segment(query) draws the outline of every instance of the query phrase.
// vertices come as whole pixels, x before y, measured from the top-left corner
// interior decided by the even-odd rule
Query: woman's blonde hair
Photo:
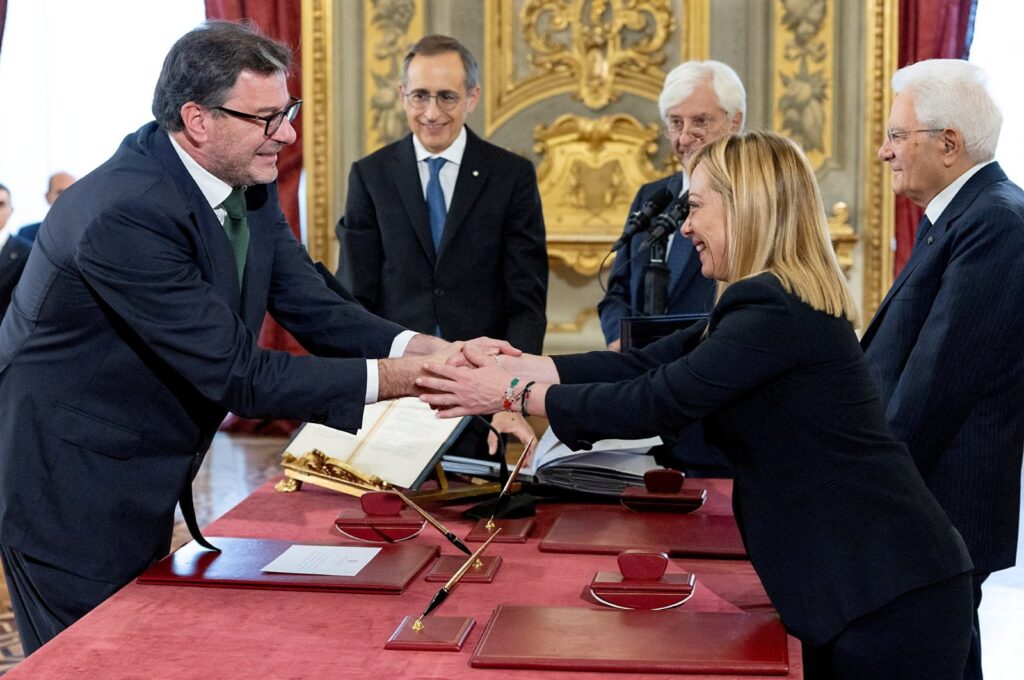
[[[832,247],[820,192],[811,166],[796,144],[784,136],[765,131],[753,131],[746,134],[726,137],[701,149],[694,157],[690,172],[701,166],[708,177],[711,190],[722,196],[726,211],[728,246],[728,281],[719,282],[717,297],[721,296],[730,283],[765,272],[773,273],[786,289],[815,309],[847,319],[855,326],[859,324],[856,306]]]

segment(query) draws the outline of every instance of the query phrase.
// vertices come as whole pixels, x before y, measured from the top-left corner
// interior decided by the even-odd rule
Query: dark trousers
[[[960,680],[967,659],[971,635],[971,609],[973,602],[971,575],[966,573],[951,579],[906,593],[882,608],[853,621],[837,636],[822,646],[804,645],[804,678],[809,680]]]
[[[0,545],[0,553],[17,625],[25,656],[29,655],[98,605],[119,589],[122,585],[97,581],[78,576],[39,561],[17,550]]]
[[[992,572],[975,572],[972,577],[974,603],[973,622],[971,641],[968,657],[963,676],[963,680],[983,680],[982,665],[980,627],[978,612],[982,597],[982,585]]]

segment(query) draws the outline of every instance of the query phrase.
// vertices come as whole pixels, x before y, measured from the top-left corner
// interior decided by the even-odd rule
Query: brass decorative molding
[[[560,94],[569,93],[592,110],[600,110],[627,92],[654,100],[658,98],[665,74],[666,47],[675,25],[670,0],[525,0],[517,13],[515,0],[491,0],[485,4],[485,134],[490,134],[520,111],[539,101]]]
[[[586,325],[592,319],[597,318],[598,314],[596,306],[590,306],[578,312],[572,321],[564,322],[549,322],[546,329],[548,333],[580,333]]]
[[[408,130],[405,115],[397,85],[400,81],[402,61],[409,46],[423,35],[424,19],[423,0],[370,0],[364,3],[363,49],[364,127],[365,152],[369,153],[404,136]]]
[[[887,167],[875,158],[878,146],[883,138],[893,97],[890,86],[890,79],[896,68],[898,57],[898,4],[881,0],[868,0],[866,24],[866,105],[864,130],[865,178],[862,217],[863,288],[862,315],[866,323],[872,316],[891,285],[893,278],[893,263],[892,242],[894,230],[894,198],[891,187],[891,176]]]
[[[836,49],[834,33],[835,0],[775,0],[774,7],[775,26],[774,37],[773,128],[790,137],[801,146],[816,170],[833,154],[834,87],[834,54]]]
[[[850,221],[850,211],[848,205],[844,202],[836,202],[832,208],[832,214],[828,216],[828,225],[830,237],[838,260],[843,272],[848,275],[854,264],[854,252],[858,237]]]
[[[543,158],[537,173],[546,226],[549,257],[565,264],[582,275],[591,276],[598,272],[601,261],[619,235],[637,187],[665,175],[650,162],[658,151],[659,125],[652,123],[644,125],[632,115],[620,114],[593,119],[565,114],[550,125],[539,125],[534,128],[534,151]]]
[[[683,42],[680,62],[688,60],[710,60],[710,0],[684,0]]]
[[[329,0],[302,0],[301,9],[302,34],[301,49],[304,110],[303,159],[306,176],[307,208],[307,249],[312,259],[329,262],[332,228],[337,216],[332,174],[338,141],[335,118],[333,59],[333,3]]]

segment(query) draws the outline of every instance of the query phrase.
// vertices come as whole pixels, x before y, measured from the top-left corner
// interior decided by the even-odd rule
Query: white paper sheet
[[[342,576],[355,576],[376,556],[381,548],[307,545],[293,545],[260,570],[266,572]]]

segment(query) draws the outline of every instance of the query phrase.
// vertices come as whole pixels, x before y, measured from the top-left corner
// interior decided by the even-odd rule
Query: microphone
[[[637,252],[642,252],[650,247],[656,242],[665,238],[674,231],[678,230],[689,214],[688,191],[676,199],[669,208],[660,214],[653,220],[647,237]]]
[[[639,210],[631,214],[627,220],[623,233],[617,241],[611,246],[611,252],[616,252],[628,243],[634,235],[647,229],[653,217],[662,211],[672,199],[672,193],[664,188],[661,192],[655,194],[652,198],[645,202]]]

